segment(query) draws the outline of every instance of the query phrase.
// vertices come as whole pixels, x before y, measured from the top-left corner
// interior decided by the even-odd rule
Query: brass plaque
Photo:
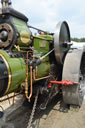
[[[45,46],[46,48],[46,41],[40,41],[39,43],[40,47],[44,48]]]
[[[29,42],[30,40],[30,36],[29,32],[25,31],[21,31],[20,34],[21,37],[20,38],[23,44],[24,42],[25,44]]]

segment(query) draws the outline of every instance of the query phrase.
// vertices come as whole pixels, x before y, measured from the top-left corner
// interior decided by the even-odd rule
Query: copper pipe
[[[8,97],[1,100],[0,101],[1,102],[3,102],[14,97],[15,96],[9,96],[11,97],[7,96]],[[23,93],[21,92],[14,95],[17,96]],[[10,104],[11,104],[11,103],[10,102]]]
[[[28,51],[27,54],[27,70],[26,75],[26,79],[25,83],[26,81],[25,90],[25,94],[27,99],[28,99],[29,101],[32,96],[32,66],[30,66],[30,95],[28,97]]]
[[[12,105],[14,105],[15,97],[15,91],[13,97]]]
[[[10,99],[7,93],[7,98],[10,105],[11,103],[10,104]]]
[[[37,78],[38,74],[38,69],[36,65],[35,71],[35,75]]]
[[[36,73],[34,68],[33,75],[33,80],[36,81],[37,81],[49,78],[50,77],[52,76],[50,75],[43,77],[37,79],[36,77]]]
[[[30,66],[30,95],[28,97],[28,85],[25,90],[25,94],[27,99],[28,99],[29,101],[32,96],[32,66]],[[27,83],[28,83],[28,82],[27,81]]]

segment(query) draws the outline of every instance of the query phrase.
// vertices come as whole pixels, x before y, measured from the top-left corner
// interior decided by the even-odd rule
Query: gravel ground
[[[40,120],[40,128],[85,128],[85,100],[81,108],[73,108],[73,106],[71,106],[69,110],[66,111],[64,110],[59,111],[60,107],[60,106],[57,105],[59,104],[54,105],[54,106],[50,112],[49,115],[45,116],[47,117],[45,118],[42,117]]]
[[[74,106],[70,106],[69,108],[64,104],[61,97],[57,96],[56,96],[49,105],[48,105],[46,110],[42,111],[38,109],[36,111],[32,125],[32,128],[85,128],[85,99],[82,106],[83,107],[79,108]],[[25,101],[24,104],[20,106],[17,110],[13,110],[15,111],[10,115],[12,115],[11,118],[9,118],[5,126],[5,122],[4,125],[4,127],[1,127],[1,122],[0,124],[0,128],[27,128],[28,121],[30,116],[31,110],[31,108],[32,106],[28,104],[27,105]],[[0,105],[5,106],[7,106],[7,104],[5,101],[2,105],[1,103]],[[17,97],[16,99],[18,99]],[[22,97],[21,98],[22,100]],[[7,112],[7,109],[6,110]],[[1,121],[2,123],[2,120]]]

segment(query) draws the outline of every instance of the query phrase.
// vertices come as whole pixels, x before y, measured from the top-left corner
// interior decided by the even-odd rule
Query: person
[[[44,35],[46,34],[42,31],[38,31],[38,32],[40,35]]]

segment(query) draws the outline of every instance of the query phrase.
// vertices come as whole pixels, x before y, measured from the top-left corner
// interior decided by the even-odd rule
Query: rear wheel
[[[64,86],[62,87],[63,99],[66,104],[72,104],[76,105],[81,106],[81,105],[83,101],[83,97],[84,97],[83,91],[85,79],[85,70],[84,72],[85,68],[84,65],[85,65],[84,63],[85,55],[84,55],[82,50],[75,49],[75,50],[70,51],[67,55],[64,63],[63,74],[62,79],[65,80],[69,80],[74,82],[78,82],[78,84],[76,85],[68,86]]]

